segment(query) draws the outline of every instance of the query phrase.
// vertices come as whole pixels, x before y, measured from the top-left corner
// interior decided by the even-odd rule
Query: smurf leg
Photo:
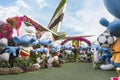
[[[103,70],[110,70],[115,68],[116,67],[112,64],[104,64],[99,67]]]

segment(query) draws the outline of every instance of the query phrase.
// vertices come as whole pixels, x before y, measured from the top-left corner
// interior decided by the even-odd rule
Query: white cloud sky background
[[[68,0],[67,6],[66,9],[64,18],[61,26],[60,31],[68,33],[66,34],[69,35],[98,35],[102,33],[105,29],[104,27],[99,24],[99,22],[100,18],[104,17],[108,19],[110,21],[112,21],[114,18],[107,10],[104,5],[103,0]],[[38,22],[43,25],[47,26],[54,12],[56,7],[59,2],[59,0],[0,0],[0,20],[6,21],[5,20],[6,18],[18,15],[19,16],[26,15],[30,17]],[[92,40],[94,39],[95,41],[95,38],[91,38]]]

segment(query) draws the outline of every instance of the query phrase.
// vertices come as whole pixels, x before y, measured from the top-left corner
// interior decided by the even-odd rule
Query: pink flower
[[[10,27],[12,27],[16,28],[18,37],[20,35],[20,31],[19,30],[22,24],[22,17],[14,16],[16,17],[12,17],[5,20],[12,26]]]
[[[111,80],[118,80],[118,77],[112,77]]]
[[[3,38],[8,38],[6,39],[11,40],[12,39],[13,29],[13,28],[9,26],[11,25],[6,24],[4,24],[0,26],[0,39]]]

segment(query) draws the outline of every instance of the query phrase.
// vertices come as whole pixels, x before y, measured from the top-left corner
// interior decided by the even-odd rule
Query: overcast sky
[[[98,35],[102,33],[106,28],[105,28],[99,24],[99,22],[100,18],[104,17],[108,19],[110,21],[112,21],[114,18],[107,10],[104,5],[103,0],[68,0],[66,9],[64,18],[61,26],[60,31],[68,33],[66,34],[69,35]],[[30,17],[35,20],[41,24],[45,26],[47,26],[55,10],[55,9],[60,1],[61,0],[0,0],[0,19],[5,21],[5,20],[7,17],[18,16],[26,15]]]

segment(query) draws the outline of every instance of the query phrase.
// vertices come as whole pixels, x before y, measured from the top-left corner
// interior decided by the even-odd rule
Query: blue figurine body
[[[17,37],[17,36],[13,38],[14,42],[20,45],[19,57],[23,58],[31,56],[30,55],[30,51],[33,50],[33,44],[36,40],[35,36],[28,34],[24,35],[20,37]]]
[[[112,54],[110,50],[110,48],[101,48],[101,52],[102,54],[101,58],[104,62],[105,61],[106,64],[111,64],[111,61],[110,60],[112,56]]]
[[[120,0],[103,0],[105,6],[110,13],[114,16],[115,16],[116,19],[111,22],[110,22],[106,19],[105,18],[101,18],[100,23],[102,25],[106,27],[107,28],[107,32],[116,37],[118,39],[116,40],[115,41],[112,45],[111,48],[112,55],[111,60],[111,64],[101,65],[100,68],[104,70],[108,70],[118,67],[120,67],[120,60],[119,62],[120,56],[119,58],[120,53],[117,52],[120,51],[120,46],[119,45],[120,39],[119,41],[120,33],[120,19],[119,21],[120,17]]]

